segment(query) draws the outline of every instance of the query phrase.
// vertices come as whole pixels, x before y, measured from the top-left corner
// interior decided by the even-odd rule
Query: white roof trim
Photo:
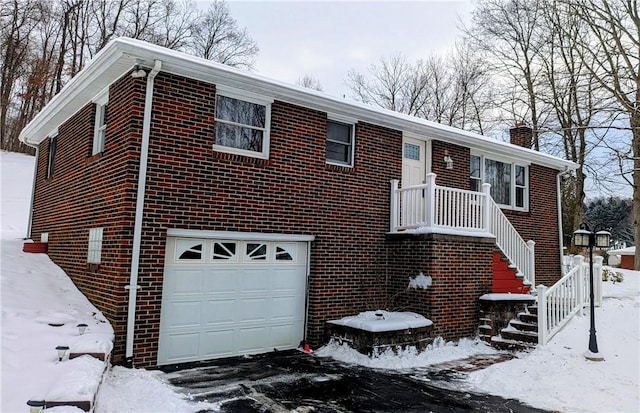
[[[335,115],[347,117],[411,134],[444,141],[473,149],[485,151],[500,155],[529,160],[534,163],[560,170],[577,168],[577,164],[559,158],[480,135],[411,116],[328,95],[317,91],[276,81],[260,75],[233,68],[217,63],[138,40],[127,38],[114,39],[99,52],[86,68],[76,75],[22,131],[19,139],[29,145],[36,145],[46,138],[46,133],[57,127],[78,111],[103,89],[128,72],[135,66],[152,67],[155,60],[162,60],[163,66],[162,71],[230,88],[235,88],[289,103]]]
[[[295,234],[268,233],[250,232],[220,231],[197,230],[181,229],[167,229],[167,236],[173,237],[192,238],[217,239],[230,240],[244,240],[267,241],[292,242],[307,242],[315,240],[315,235]]]

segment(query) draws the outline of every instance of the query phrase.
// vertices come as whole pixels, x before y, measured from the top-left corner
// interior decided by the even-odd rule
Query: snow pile
[[[436,338],[424,351],[419,353],[414,346],[395,352],[391,348],[370,357],[356,351],[345,343],[341,344],[333,341],[316,351],[315,355],[321,357],[329,357],[345,363],[354,364],[372,368],[391,369],[404,369],[428,366],[482,354],[497,354],[496,350],[480,340],[462,339],[457,343],[447,342],[441,338]]]
[[[421,288],[425,290],[432,285],[432,277],[430,276],[425,276],[421,271],[420,274],[413,278],[409,277],[409,284],[408,288],[413,289]]]
[[[432,325],[432,321],[419,314],[411,312],[390,312],[381,310],[362,312],[355,316],[350,316],[337,320],[331,320],[326,322],[336,325],[346,326],[370,332],[381,332],[403,330],[424,327]]]
[[[160,371],[149,371],[142,369],[127,369],[116,365],[106,375],[97,397],[95,411],[102,413],[175,412],[220,411],[219,403],[192,402],[185,400],[184,396],[174,391],[173,387],[165,382],[166,374]]]
[[[88,395],[98,387],[105,364],[93,358],[89,360],[84,357],[58,362],[56,346],[69,346],[72,352],[81,343],[82,348],[96,352],[111,348],[104,343],[113,341],[113,329],[102,314],[84,297],[64,272],[52,262],[46,254],[28,254],[21,251],[27,227],[33,169],[35,158],[26,155],[0,152],[0,159],[2,192],[0,238],[0,283],[2,304],[1,319],[1,361],[2,395],[0,406],[1,412],[19,412],[28,410],[26,403],[29,399],[50,400],[75,400],[79,397]],[[80,322],[89,325],[84,335],[80,335],[77,326]],[[76,408],[56,408],[56,411],[71,411]]]
[[[524,353],[517,359],[495,365],[470,374],[468,381],[475,391],[487,392],[509,398],[514,398],[538,408],[570,412],[640,412],[640,404],[640,317],[640,271],[614,269],[624,273],[624,283],[603,282],[603,304],[601,308],[596,308],[595,319],[599,351],[605,359],[602,363],[585,360],[584,354],[588,347],[590,318],[588,314],[582,317],[576,317],[545,346],[540,346],[530,353]]]

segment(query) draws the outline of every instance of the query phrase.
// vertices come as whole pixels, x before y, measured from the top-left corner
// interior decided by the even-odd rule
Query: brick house
[[[530,145],[530,130],[523,126],[511,130],[511,144],[412,117],[324,95],[136,40],[118,39],[107,45],[23,130],[20,140],[37,148],[37,162],[29,237],[48,242],[48,253],[113,324],[117,336],[112,360],[117,363],[153,366],[297,347],[302,339],[315,346],[322,344],[325,321],[376,308],[401,309],[419,312],[434,321],[433,334],[449,339],[476,335],[479,295],[494,291],[526,292],[533,282],[551,285],[561,276],[561,246],[558,180],[574,164],[524,147]],[[494,255],[506,256],[517,269],[507,281],[495,277]],[[434,283],[428,290],[407,290],[408,280],[420,272],[430,275]]]

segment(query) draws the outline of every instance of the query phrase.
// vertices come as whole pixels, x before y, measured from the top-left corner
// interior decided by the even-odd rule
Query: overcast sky
[[[325,92],[337,96],[350,93],[344,82],[350,69],[365,73],[368,66],[380,59],[401,52],[413,60],[426,57],[436,52],[445,52],[453,47],[458,34],[459,18],[468,19],[471,8],[469,1],[362,1],[351,2],[341,1],[248,1],[228,0],[230,11],[240,27],[245,27],[261,49],[256,61],[255,71],[269,77],[291,83],[306,75],[313,76],[319,80]]]

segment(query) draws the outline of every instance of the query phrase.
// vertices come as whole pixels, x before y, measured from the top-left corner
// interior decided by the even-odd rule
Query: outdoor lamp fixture
[[[60,361],[62,361],[66,354],[69,349],[69,347],[67,346],[57,346],[56,348],[58,355],[59,362]]]
[[[30,407],[29,413],[40,413],[45,407],[45,401],[43,400],[28,400],[26,404]]]
[[[77,327],[79,330],[79,334],[82,335],[84,334],[87,327],[87,324],[83,323],[81,323],[77,325]]]
[[[445,155],[444,158],[445,168],[449,170],[453,169],[453,160],[449,155],[448,150],[445,150],[444,155]]]
[[[589,351],[584,354],[586,358],[593,361],[602,361],[605,359],[599,354],[596,336],[595,323],[593,276],[593,247],[602,248],[607,248],[610,244],[610,232],[604,231],[592,232],[588,226],[583,223],[578,230],[573,233],[574,246],[579,247],[589,248],[590,302],[590,328]]]

